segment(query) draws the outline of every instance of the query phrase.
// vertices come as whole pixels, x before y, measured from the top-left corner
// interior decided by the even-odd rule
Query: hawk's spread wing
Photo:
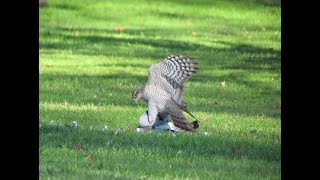
[[[182,99],[184,84],[187,79],[193,74],[196,73],[197,67],[197,63],[190,58],[186,56],[182,55],[170,55],[163,60],[151,66],[148,71],[149,77],[149,83],[157,83],[156,86],[164,88],[166,92],[168,92],[171,96],[176,102],[180,103]]]

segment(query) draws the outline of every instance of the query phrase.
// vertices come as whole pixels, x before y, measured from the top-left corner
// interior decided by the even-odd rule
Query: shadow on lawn
[[[67,102],[73,104],[84,104],[107,105],[127,106],[132,107],[137,106],[132,103],[131,96],[132,91],[138,86],[145,84],[147,80],[147,76],[140,76],[127,73],[115,73],[111,75],[88,75],[52,74],[41,74],[41,81],[51,84],[59,82],[69,86],[71,88],[57,88],[43,87],[40,94],[41,102],[62,103]],[[246,86],[253,91],[247,92],[241,92],[241,90],[227,89],[220,88],[219,81],[224,80],[231,81],[240,85],[244,85],[244,82],[229,75],[212,77],[208,76],[203,76],[199,74],[197,78],[188,81],[196,82],[205,85],[208,83],[216,83],[219,88],[208,89],[204,88],[200,91],[191,88],[187,89],[189,96],[206,99],[205,102],[201,101],[195,101],[189,105],[193,112],[199,111],[209,113],[225,113],[232,114],[261,115],[262,112],[265,116],[275,117],[279,117],[278,107],[272,107],[276,105],[277,102],[269,101],[271,102],[264,102],[264,106],[252,106],[252,102],[256,101],[251,93],[259,93],[260,88],[264,88],[266,93],[272,93],[264,95],[277,97],[280,92],[276,91],[272,91],[273,86],[262,82],[246,82]],[[237,99],[232,106],[226,105],[219,99]],[[219,101],[224,105],[215,108],[212,104],[215,101]],[[242,93],[243,99],[238,98],[239,93]],[[205,94],[201,93],[204,90],[209,93]],[[97,96],[99,98],[93,98],[93,96]],[[270,107],[265,108],[265,104]],[[141,103],[146,106],[145,102]],[[45,95],[45,99],[41,97]]]
[[[242,77],[246,76],[246,72],[240,72],[237,70],[243,70],[253,72],[260,72],[265,71],[279,74],[280,70],[280,65],[281,51],[270,48],[268,49],[245,44],[238,44],[222,41],[212,42],[227,46],[224,48],[217,48],[202,44],[172,40],[159,40],[151,38],[152,35],[161,34],[163,30],[155,29],[131,30],[123,32],[134,36],[133,38],[118,38],[111,36],[119,33],[109,30],[100,30],[111,34],[107,36],[89,34],[98,30],[94,29],[65,28],[57,27],[52,31],[44,32],[41,36],[49,36],[60,37],[64,41],[56,42],[52,42],[40,41],[39,48],[45,53],[50,53],[52,49],[61,51],[68,50],[85,55],[93,55],[114,56],[128,58],[153,59],[157,62],[167,55],[173,53],[186,53],[191,55],[196,58],[200,65],[200,71],[188,81],[196,82],[205,85],[209,83],[216,83],[219,87],[219,82],[223,80],[247,87],[252,91],[248,92],[242,92],[232,89],[228,91],[228,98],[237,100],[234,107],[226,106],[222,106],[218,108],[211,108],[211,103],[217,99],[222,98],[223,92],[213,88],[209,94],[202,97],[208,99],[207,104],[197,103],[189,105],[194,109],[208,113],[218,112],[237,113],[251,115],[260,115],[262,111],[266,116],[278,117],[279,113],[264,107],[250,105],[256,100],[247,101],[237,99],[238,94],[242,93],[246,95],[245,97],[251,97],[249,93],[260,93],[262,88],[267,90],[266,93],[271,93],[276,97],[280,97],[280,92],[272,89],[272,85],[257,81],[244,81]],[[42,88],[40,94],[46,94],[46,99],[42,99],[42,102],[54,102],[61,103],[67,100],[71,103],[100,104],[115,104],[121,106],[133,106],[131,102],[131,93],[137,86],[142,85],[147,81],[147,70],[149,66],[143,63],[138,64],[132,63],[123,63],[117,62],[112,65],[119,67],[136,67],[145,68],[146,75],[142,76],[126,73],[118,72],[111,75],[88,75],[52,74],[41,74],[41,81],[45,81],[51,84],[55,82],[66,81],[76,90],[72,93],[67,89],[61,88],[57,89],[47,88]],[[213,69],[229,69],[230,73],[223,75],[208,75],[200,72],[209,72]],[[146,39],[135,37],[142,33],[149,34],[150,38]],[[140,47],[129,50],[122,50],[128,47],[127,43],[133,46],[139,45]],[[108,68],[113,68],[108,64],[101,64],[97,66]],[[95,94],[103,99],[92,100],[92,96]],[[142,45],[154,48],[151,50],[141,46]],[[273,102],[267,102],[267,106],[271,107]],[[112,96],[108,96],[109,93],[117,94]],[[78,84],[72,84],[76,79]]]
[[[157,62],[169,54],[174,53],[190,54],[199,61],[200,64],[218,66],[222,68],[254,70],[263,70],[280,71],[280,51],[270,48],[269,49],[257,47],[246,44],[238,44],[221,41],[212,42],[228,46],[225,48],[216,48],[201,44],[171,40],[162,40],[150,38],[146,39],[137,37],[135,38],[119,38],[112,36],[119,34],[111,30],[71,28],[65,28],[57,27],[53,32],[45,32],[42,36],[57,36],[63,39],[63,41],[57,42],[39,42],[39,46],[41,50],[48,50],[43,53],[50,53],[50,50],[70,50],[76,53],[87,55],[92,55],[115,56],[128,58],[132,58],[134,57],[144,59],[148,58],[153,59]],[[138,36],[142,33],[152,36],[163,33],[163,30],[155,29],[145,29],[141,30],[129,30],[122,33],[129,34],[134,36]],[[223,58],[219,59],[214,56],[217,54],[224,54],[231,59],[233,59],[232,55],[237,56],[241,56],[246,53],[250,57],[246,57],[243,59],[239,59],[239,63],[229,63],[227,59]],[[142,45],[155,48],[158,50],[149,50],[144,47],[132,48],[128,51],[118,51],[122,48],[128,48],[128,43],[133,46]],[[102,31],[110,34],[108,36],[88,35],[89,32],[96,32]],[[103,48],[97,48],[93,45],[98,45]],[[81,35],[75,35],[77,31]]]
[[[132,129],[131,131],[125,130],[120,131],[117,136],[113,136],[113,131],[103,131],[84,129],[79,127],[71,128],[73,127],[45,125],[43,124],[40,130],[40,141],[41,147],[59,148],[66,147],[72,150],[74,145],[81,145],[85,148],[83,149],[96,150],[100,148],[105,148],[106,150],[125,149],[143,149],[143,151],[147,153],[158,154],[163,157],[175,158],[180,150],[179,156],[185,157],[185,159],[191,159],[195,160],[200,157],[206,157],[210,158],[222,156],[226,158],[235,159],[239,159],[246,158],[250,160],[264,160],[270,162],[276,162],[280,161],[280,143],[275,142],[275,140],[279,141],[279,137],[275,135],[268,138],[269,143],[251,140],[254,138],[238,138],[245,135],[248,137],[256,137],[260,134],[256,132],[243,132],[239,133],[233,132],[207,136],[197,133],[192,134],[188,132],[184,132],[176,133],[176,136],[172,136],[170,132],[165,133],[159,133],[155,132],[151,133],[135,133]],[[236,146],[242,147],[240,152],[233,152],[232,147]],[[140,159],[144,157],[136,157]],[[110,144],[107,145],[108,140]]]

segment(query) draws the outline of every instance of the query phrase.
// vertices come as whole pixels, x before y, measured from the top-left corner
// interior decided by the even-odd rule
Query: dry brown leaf
[[[205,115],[202,121],[203,122],[208,120],[208,115]]]
[[[234,153],[238,153],[241,152],[241,147],[239,146],[234,146],[231,148]]]
[[[223,88],[225,87],[226,83],[225,81],[221,81],[220,84]]]
[[[192,32],[192,36],[196,36],[198,34],[196,32]]]
[[[72,148],[76,151],[83,151],[83,147],[80,145],[76,145]]]
[[[221,103],[215,101],[215,102],[212,103],[212,105],[216,107],[221,105]]]
[[[122,30],[122,27],[120,26],[118,26],[113,29],[118,32]]]
[[[93,160],[93,154],[89,154],[85,159],[86,160]]]

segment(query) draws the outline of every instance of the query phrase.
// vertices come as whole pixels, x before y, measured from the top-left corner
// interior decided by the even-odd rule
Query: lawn
[[[280,4],[254,0],[248,1],[200,1],[182,0],[178,1],[154,0],[139,1],[127,0],[68,0],[48,0],[48,7],[39,9],[39,37],[40,101],[39,130],[40,162],[39,167],[40,179],[204,179],[281,179],[281,11]],[[186,54],[196,59],[199,64],[199,71],[186,82],[185,87],[184,99],[189,105],[191,112],[203,121],[196,133],[182,132],[177,133],[163,132],[153,132],[137,133],[136,129],[139,117],[148,107],[142,100],[137,104],[132,103],[131,94],[134,89],[147,81],[147,71],[150,66],[173,53]],[[193,120],[189,115],[185,114],[189,121]]]

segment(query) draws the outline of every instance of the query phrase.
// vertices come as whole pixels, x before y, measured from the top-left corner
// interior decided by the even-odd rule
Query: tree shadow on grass
[[[226,48],[219,48],[197,43],[169,40],[160,40],[162,39],[132,37],[128,38],[119,38],[112,36],[117,34],[116,32],[109,30],[99,30],[110,34],[106,36],[94,35],[88,35],[87,32],[95,32],[97,29],[57,28],[54,32],[55,33],[49,32],[44,33],[44,36],[49,36],[60,37],[64,41],[56,42],[40,41],[39,44],[40,50],[44,50],[43,53],[49,53],[53,50],[66,51],[72,51],[76,53],[87,55],[93,55],[114,56],[127,58],[129,59],[134,57],[144,59],[148,58],[153,59],[157,62],[167,55],[173,53],[190,54],[199,61],[200,65],[203,64],[205,68],[209,69],[211,67],[206,65],[213,65],[223,68],[238,69],[253,70],[260,71],[258,70],[280,71],[280,51],[270,48],[265,48],[257,47],[247,44],[239,44],[221,41],[212,42],[226,46]],[[146,29],[141,30],[131,30],[124,32],[134,36],[142,33],[154,35],[162,32],[164,30]],[[230,63],[226,57],[230,57],[231,60],[242,56],[237,62]],[[74,32],[80,32],[80,35],[75,35]],[[128,48],[129,44],[134,47]],[[149,49],[145,47],[151,47],[154,49]],[[219,57],[215,56],[220,53]],[[99,44],[99,47],[94,46]],[[128,50],[122,50],[123,48]]]
[[[147,79],[147,76],[141,76],[128,73],[116,73],[109,75],[89,75],[53,74],[45,73],[40,76],[41,82],[49,84],[53,86],[47,86],[41,87],[40,96],[41,102],[54,103],[62,103],[67,102],[71,104],[84,104],[107,105],[112,105],[133,107],[137,106],[132,103],[131,94],[135,88],[146,83]],[[185,89],[188,91],[188,95],[187,99],[193,97],[199,99],[189,105],[193,112],[199,111],[209,113],[219,113],[255,115],[259,115],[263,112],[266,116],[275,117],[279,117],[278,107],[272,108],[273,104],[277,102],[272,99],[270,102],[264,100],[264,104],[259,106],[252,106],[252,102],[256,102],[255,97],[249,98],[254,95],[252,93],[258,94],[261,88],[267,89],[269,94],[265,98],[270,96],[275,97],[280,96],[280,92],[276,91],[272,91],[272,86],[263,82],[246,82],[251,91],[247,92],[244,92],[240,90],[232,89],[215,88],[209,89],[204,88],[200,91],[196,89]],[[237,79],[233,78],[231,80],[229,75],[223,75],[212,77],[199,74],[196,79],[188,80],[192,83],[199,83],[205,85],[209,82],[218,82],[221,80],[227,80],[242,86],[245,85],[241,78]],[[224,105],[215,108],[212,104],[215,101],[219,101]],[[222,99],[228,99],[233,102],[232,105],[225,105]],[[204,90],[211,92],[207,94],[200,93]],[[243,94],[240,96],[246,99],[239,99],[239,94]],[[200,99],[205,97],[205,102]],[[191,84],[188,81],[188,86]],[[215,83],[219,86],[219,83]],[[94,98],[95,96],[99,98]]]
[[[68,10],[73,11],[80,10],[81,8],[81,6],[76,6],[73,4],[69,4],[65,3],[61,4],[57,4],[53,3],[55,4],[50,4],[50,8],[53,8],[61,10]]]
[[[269,97],[280,97],[278,90],[273,90],[272,85],[257,81],[249,81],[243,80],[246,76],[248,72],[264,72],[280,74],[280,63],[281,51],[270,48],[262,48],[247,44],[240,44],[221,41],[212,42],[224,45],[226,48],[218,48],[203,44],[171,40],[161,40],[150,37],[164,30],[154,29],[131,30],[124,32],[133,36],[129,38],[118,38],[111,36],[118,33],[110,30],[100,29],[65,28],[58,27],[53,31],[45,32],[42,36],[49,36],[58,37],[64,40],[58,42],[40,41],[40,48],[45,53],[55,50],[61,51],[70,50],[76,53],[91,56],[103,55],[107,57],[112,56],[123,57],[129,59],[135,57],[143,60],[148,59],[153,59],[157,62],[170,53],[177,53],[190,54],[197,59],[200,65],[200,69],[198,73],[188,80],[205,85],[209,83],[218,83],[224,80],[242,86],[246,86],[251,92],[241,92],[238,90],[228,90],[228,98],[239,101],[232,107],[224,105],[218,108],[211,108],[211,102],[227,94],[222,91],[216,89],[210,89],[211,93],[203,97],[208,99],[207,105],[200,101],[189,106],[199,111],[210,113],[216,112],[219,113],[241,113],[249,115],[260,115],[262,111],[266,116],[277,117],[280,115],[264,106],[251,106],[250,103],[255,101],[253,100],[247,102],[236,97],[240,93],[245,94],[245,97],[250,97],[250,93],[260,93],[262,88],[266,89]],[[76,75],[57,73],[50,74],[50,73],[41,74],[40,80],[49,84],[60,82],[64,82],[70,85],[71,89],[60,87],[61,88],[42,87],[40,95],[42,102],[55,102],[60,103],[66,101],[77,104],[81,103],[88,104],[92,103],[97,104],[116,104],[122,106],[132,106],[131,99],[131,93],[137,86],[145,84],[148,75],[140,76],[130,73],[122,73],[118,72],[111,75]],[[119,61],[115,63],[99,64],[97,66],[108,68],[117,67],[135,67],[144,68],[146,73],[150,65],[143,63],[122,63]],[[124,47],[127,48],[127,44],[137,45],[140,46],[133,51],[119,50]],[[217,75],[213,73],[217,68],[231,71],[225,75]],[[96,31],[106,32],[112,35],[99,35],[89,34]],[[141,38],[137,37],[140,33],[149,34],[150,38]],[[199,97],[198,89],[194,89],[190,94]],[[103,98],[99,99],[91,99],[95,95]],[[153,49],[149,50],[141,46],[153,47]],[[239,108],[242,100],[242,106],[247,108]],[[99,45],[98,49],[94,45]],[[112,93],[112,97],[107,95]],[[245,70],[240,73],[239,70]],[[78,36],[75,32],[79,32]],[[260,110],[264,107],[264,111]]]

